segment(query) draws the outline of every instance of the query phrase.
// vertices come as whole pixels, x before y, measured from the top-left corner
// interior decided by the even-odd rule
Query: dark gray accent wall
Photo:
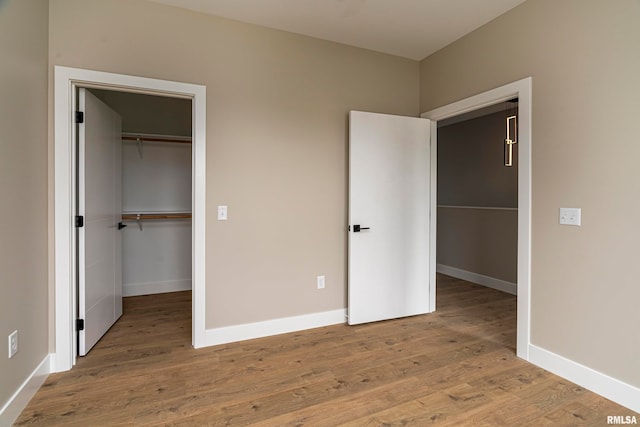
[[[437,264],[513,283],[517,283],[517,182],[517,144],[514,152],[514,167],[504,167],[504,141],[506,134],[506,112],[497,112],[438,128],[438,195]]]
[[[504,140],[506,135],[505,112],[498,112],[469,120],[438,128],[438,205],[506,207],[517,208],[517,143],[514,148],[514,167],[504,167]]]

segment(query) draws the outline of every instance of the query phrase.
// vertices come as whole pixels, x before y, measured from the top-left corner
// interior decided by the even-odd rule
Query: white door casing
[[[421,117],[431,119],[434,124],[431,132],[432,154],[432,172],[431,239],[431,247],[430,264],[435,271],[436,259],[435,247],[436,243],[435,231],[437,226],[436,190],[435,183],[437,172],[437,121],[463,114],[518,97],[518,225],[517,310],[517,342],[516,349],[518,357],[528,360],[531,346],[530,316],[531,306],[531,252],[532,230],[531,218],[532,200],[532,77],[527,77],[520,80],[483,92],[421,114]],[[435,273],[431,280],[431,291],[435,296]]]
[[[430,121],[426,119],[353,111],[350,115],[349,148],[349,225],[348,321],[351,325],[426,313],[430,311],[429,227],[430,191]],[[355,232],[356,225],[370,228]]]
[[[83,113],[83,122],[78,124],[78,195],[78,215],[84,218],[84,225],[77,228],[78,236],[78,317],[84,321],[84,328],[80,329],[78,335],[78,354],[84,357],[122,314],[122,237],[118,225],[121,221],[121,175],[121,119],[119,115],[85,88],[79,88],[78,93],[79,111]]]
[[[68,371],[75,363],[76,348],[75,331],[77,293],[76,288],[76,252],[74,218],[76,213],[75,186],[75,151],[72,146],[75,139],[75,126],[73,118],[76,107],[75,93],[78,87],[92,87],[191,99],[192,103],[192,256],[192,279],[193,283],[192,312],[192,345],[197,348],[206,346],[205,306],[206,260],[205,242],[206,225],[206,86],[200,85],[60,66],[54,66],[54,205],[54,301],[55,305],[54,324],[55,335],[54,350],[51,356],[51,372]]]

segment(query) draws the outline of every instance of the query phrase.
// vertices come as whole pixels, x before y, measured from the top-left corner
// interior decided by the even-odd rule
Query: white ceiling
[[[521,3],[526,0],[150,0],[156,2],[282,30],[417,60],[421,60]]]

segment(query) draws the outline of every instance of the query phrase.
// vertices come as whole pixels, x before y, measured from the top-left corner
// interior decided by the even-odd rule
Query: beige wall
[[[0,2],[0,107],[0,144],[2,151],[0,158],[0,261],[0,408],[4,404],[45,357],[48,353],[47,260],[47,98],[48,2],[36,0],[12,0]],[[19,331],[19,352],[11,359],[7,359],[7,337],[14,329]]]
[[[421,110],[426,111],[527,76],[533,77],[532,180],[532,292],[531,331],[534,344],[635,386],[640,386],[638,326],[640,322],[640,293],[637,243],[640,239],[638,183],[640,179],[637,119],[640,115],[638,80],[640,73],[640,2],[636,0],[530,0],[421,62]],[[582,207],[582,226],[578,228],[558,225],[558,207]]]
[[[50,57],[53,64],[202,84],[207,86],[207,235],[206,328],[212,328],[344,308],[346,304],[346,232],[347,112],[352,109],[417,116],[419,109],[419,66],[418,62],[137,0],[56,0],[50,4]],[[216,205],[229,205],[229,221],[215,221]],[[315,290],[315,276],[326,275],[326,290]]]

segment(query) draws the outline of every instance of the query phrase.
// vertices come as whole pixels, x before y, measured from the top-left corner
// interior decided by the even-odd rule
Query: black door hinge
[[[76,111],[75,114],[75,119],[76,123],[84,123],[84,113],[80,111]]]
[[[79,331],[81,331],[85,329],[84,322],[85,324],[84,319],[77,319],[76,322],[76,329]]]
[[[75,227],[77,227],[79,228],[84,226],[84,217],[82,216],[76,216],[75,219]]]

